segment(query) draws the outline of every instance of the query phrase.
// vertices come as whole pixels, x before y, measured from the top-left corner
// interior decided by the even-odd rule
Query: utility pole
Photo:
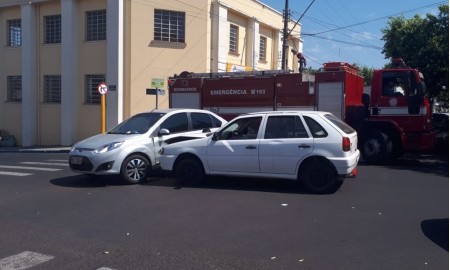
[[[287,45],[288,37],[288,29],[289,13],[289,9],[288,0],[285,0],[285,5],[284,14],[283,19],[284,17],[283,39],[282,48],[282,70],[286,70],[287,68],[287,59],[286,54],[288,50],[288,43]]]

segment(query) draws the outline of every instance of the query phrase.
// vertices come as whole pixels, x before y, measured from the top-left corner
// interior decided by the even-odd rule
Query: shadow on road
[[[71,176],[53,179],[49,181],[54,185],[65,187],[80,188],[100,188],[110,186],[117,186],[126,185],[119,177],[111,176],[98,176],[78,175],[74,175],[76,176]]]
[[[446,154],[439,155],[437,154],[406,154],[400,158],[392,161],[386,164],[374,165],[369,165],[362,160],[360,160],[358,166],[382,166],[391,168],[399,170],[408,170],[439,175],[449,177],[449,166],[448,153]]]
[[[426,236],[432,241],[439,246],[444,249],[448,252],[449,250],[449,219],[447,218],[445,219],[434,219],[426,220],[422,221],[421,226],[423,232],[425,236]]]

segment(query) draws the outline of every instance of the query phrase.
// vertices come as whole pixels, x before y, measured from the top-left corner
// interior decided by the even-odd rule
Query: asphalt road
[[[0,270],[34,269],[103,269],[346,269],[406,269],[449,269],[448,243],[449,193],[448,158],[443,160],[430,156],[417,156],[401,159],[393,166],[367,166],[361,163],[358,178],[347,180],[336,194],[326,195],[308,194],[291,182],[275,180],[224,178],[216,177],[200,187],[179,187],[170,176],[159,175],[152,177],[150,182],[142,185],[124,185],[116,178],[93,179],[70,171],[67,165],[67,153],[0,153]]]

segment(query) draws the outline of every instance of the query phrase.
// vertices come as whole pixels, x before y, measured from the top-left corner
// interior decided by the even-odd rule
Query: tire
[[[124,181],[129,184],[136,184],[145,182],[147,178],[150,168],[150,164],[148,160],[144,156],[135,154],[130,156],[126,158],[122,164],[121,169],[121,175]]]
[[[205,175],[204,174],[204,170],[202,164],[198,160],[190,158],[189,158],[182,160],[178,163],[177,164],[175,168],[175,176],[179,184],[197,184],[201,183],[204,179]]]
[[[377,131],[373,131],[366,136],[365,136],[363,140],[361,145],[361,149],[362,155],[365,161],[369,164],[378,164],[389,161],[393,159],[393,143],[391,139],[384,133]]]
[[[300,172],[299,179],[308,192],[316,194],[326,194],[333,193],[342,185],[342,180],[339,180],[338,176],[335,169],[332,165],[322,161],[313,161],[302,168]]]

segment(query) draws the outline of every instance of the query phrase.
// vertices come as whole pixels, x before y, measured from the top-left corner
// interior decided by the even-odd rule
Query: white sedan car
[[[299,180],[310,193],[331,193],[336,191],[346,176],[356,176],[356,167],[361,153],[357,148],[357,133],[348,125],[330,113],[314,111],[272,111],[270,112],[252,113],[239,116],[210,136],[204,138],[174,143],[163,147],[160,152],[160,165],[163,170],[172,170],[179,182],[189,182],[193,183],[201,181],[205,175],[220,175],[277,178]]]
[[[132,184],[143,182],[147,177],[149,170],[154,166],[159,164],[159,151],[162,145],[188,139],[203,137],[208,133],[216,130],[228,122],[210,111],[191,109],[167,109],[137,114],[124,121],[104,134],[99,134],[76,143],[69,153],[69,164],[72,171],[93,175],[121,175],[126,182]]]

